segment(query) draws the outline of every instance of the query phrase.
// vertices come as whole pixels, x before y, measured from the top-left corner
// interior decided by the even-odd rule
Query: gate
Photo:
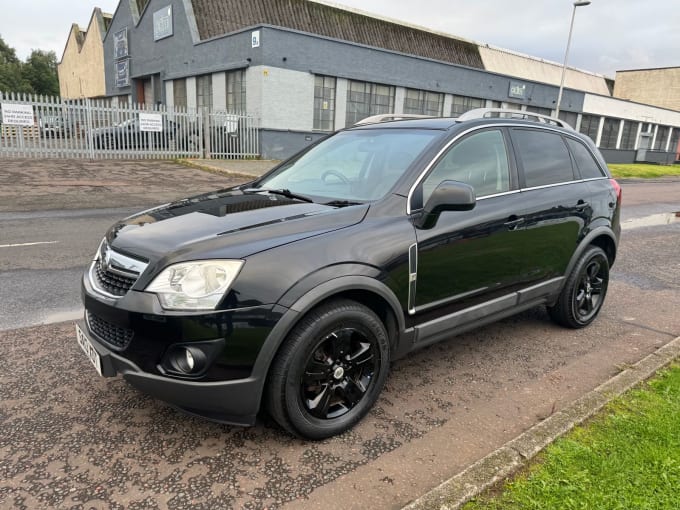
[[[243,113],[212,112],[207,114],[208,122],[208,128],[206,132],[206,151],[210,158],[217,159],[247,159],[259,157],[259,140],[258,131],[253,118]]]

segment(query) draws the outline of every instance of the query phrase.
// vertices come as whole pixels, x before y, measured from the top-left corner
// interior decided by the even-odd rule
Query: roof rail
[[[560,119],[532,112],[509,109],[495,108],[479,108],[468,111],[459,116],[456,120],[463,121],[486,118],[490,117],[495,113],[497,117],[530,120],[535,120],[536,122],[554,125],[573,130],[573,127],[566,122]]]
[[[370,116],[355,123],[354,126],[358,126],[378,123],[401,120],[419,119],[428,118],[432,118],[432,116],[425,115],[411,114],[380,114],[378,115]]]

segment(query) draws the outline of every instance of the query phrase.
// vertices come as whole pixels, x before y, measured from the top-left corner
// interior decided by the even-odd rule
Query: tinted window
[[[525,187],[533,187],[570,181],[574,179],[571,159],[567,148],[561,136],[557,134],[544,131],[530,130],[513,130],[513,139],[516,144],[517,153],[523,164],[525,180]]]
[[[503,136],[501,132],[497,130],[479,132],[467,137],[452,147],[436,164],[433,170],[423,183],[423,204],[427,201],[433,190],[444,180],[453,180],[462,182],[472,185],[478,197],[504,192],[510,190],[509,171],[507,153]]]
[[[603,177],[602,171],[587,148],[581,143],[568,138],[567,142],[571,150],[582,178],[585,179]]]

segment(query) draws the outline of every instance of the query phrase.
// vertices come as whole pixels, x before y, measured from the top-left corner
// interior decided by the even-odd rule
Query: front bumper
[[[249,426],[254,424],[259,409],[262,381],[255,377],[227,381],[207,382],[175,379],[145,372],[132,362],[114,352],[100,342],[89,330],[85,321],[81,320],[77,324],[100,356],[103,377],[113,377],[119,374],[134,387],[146,393],[186,412],[216,421],[237,425]]]

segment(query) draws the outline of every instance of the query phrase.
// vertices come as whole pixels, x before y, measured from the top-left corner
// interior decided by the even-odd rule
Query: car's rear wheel
[[[322,305],[308,313],[294,329],[284,343],[274,361],[269,373],[267,393],[267,405],[270,415],[285,429],[293,434],[310,439],[321,439],[338,434],[350,428],[366,415],[377,399],[386,379],[389,366],[389,341],[384,325],[372,310],[356,302],[347,300],[335,300]]]
[[[583,253],[574,267],[555,305],[547,309],[553,320],[560,325],[571,328],[581,328],[590,324],[597,316],[604,302],[607,290],[609,278],[609,262],[606,254],[600,247],[590,246]]]

